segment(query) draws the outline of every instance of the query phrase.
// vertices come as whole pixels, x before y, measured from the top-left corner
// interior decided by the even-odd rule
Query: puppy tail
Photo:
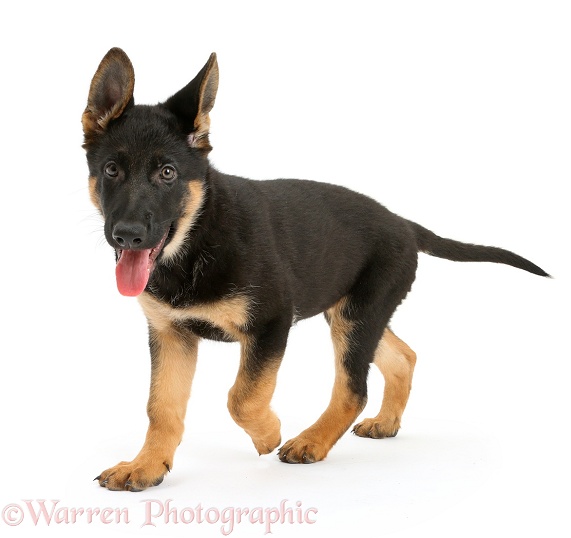
[[[505,264],[527,271],[533,274],[545,277],[551,277],[548,273],[530,261],[510,251],[501,248],[495,247],[471,244],[440,237],[429,230],[413,222],[408,221],[415,234],[418,248],[418,250],[429,255],[454,261],[467,262],[489,262]]]

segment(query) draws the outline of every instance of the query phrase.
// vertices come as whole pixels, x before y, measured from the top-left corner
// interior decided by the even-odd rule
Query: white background
[[[317,508],[316,524],[273,525],[274,536],[374,535],[396,537],[569,536],[569,293],[568,214],[571,129],[571,20],[567,2],[534,1],[420,2],[106,2],[3,2],[1,9],[1,185],[0,205],[2,306],[0,381],[0,508],[29,499],[60,500],[60,507],[128,508],[130,524],[33,524],[27,511],[21,524],[11,527],[0,519],[1,536],[85,535],[220,536],[220,524],[176,524],[159,519],[144,528],[144,499],[157,499],[181,508],[272,507],[287,499],[290,507]],[[111,46],[122,46],[136,66],[136,102],[153,103],[167,98],[194,77],[213,50],[219,54],[220,89],[212,117],[212,161],[220,170],[254,178],[301,177],[341,184],[374,197],[394,211],[448,237],[509,248],[537,262],[556,278],[547,280],[505,266],[454,263],[422,255],[416,283],[393,320],[393,329],[419,354],[413,389],[398,437],[377,441],[345,435],[324,462],[309,466],[284,465],[273,455],[258,457],[249,439],[228,417],[225,398],[237,370],[238,347],[204,342],[187,417],[187,432],[175,458],[175,468],[160,487],[138,494],[108,492],[91,480],[104,469],[136,454],[145,436],[149,364],[145,321],[135,300],[121,297],[115,287],[113,255],[103,238],[101,221],[89,203],[80,119],[93,73]],[[284,442],[312,423],[327,405],[332,383],[331,344],[322,317],[301,323],[292,330],[273,406],[281,417]],[[382,392],[382,377],[372,370],[366,417],[377,414]],[[236,523],[232,536],[264,536],[264,526]]]

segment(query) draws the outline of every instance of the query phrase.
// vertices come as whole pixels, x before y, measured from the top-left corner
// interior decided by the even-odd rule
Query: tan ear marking
[[[209,142],[210,120],[209,114],[214,105],[219,83],[219,74],[216,54],[212,52],[205,67],[205,73],[200,86],[199,95],[199,101],[197,114],[194,120],[194,132],[189,135],[189,143],[190,147],[199,148],[210,150],[212,149]]]

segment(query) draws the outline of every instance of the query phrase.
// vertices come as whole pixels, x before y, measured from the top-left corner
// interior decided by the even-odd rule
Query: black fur
[[[221,173],[209,165],[208,114],[214,103],[217,81],[214,56],[188,86],[163,103],[153,106],[135,105],[125,81],[130,64],[115,48],[106,59],[111,65],[97,81],[99,86],[111,85],[103,97],[90,99],[84,117],[85,143],[94,199],[105,219],[105,238],[116,251],[152,249],[166,236],[144,292],[175,309],[207,304],[243,293],[248,298],[250,322],[239,329],[256,344],[244,367],[253,384],[270,362],[283,355],[291,322],[321,314],[345,299],[340,315],[350,323],[350,346],[343,360],[351,391],[365,405],[368,366],[393,313],[409,291],[415,277],[418,251],[455,261],[486,261],[511,265],[544,277],[547,273],[529,261],[507,250],[468,244],[441,238],[415,223],[398,216],[370,198],[339,186],[302,180],[254,181]],[[181,225],[181,216],[194,202],[188,184],[199,181],[202,200],[184,242],[168,260],[164,254]],[[229,341],[235,338],[221,327],[202,319],[188,319],[179,323],[178,329],[206,338]],[[117,110],[102,128],[100,119],[109,110]],[[165,166],[173,168],[176,178],[166,177]]]

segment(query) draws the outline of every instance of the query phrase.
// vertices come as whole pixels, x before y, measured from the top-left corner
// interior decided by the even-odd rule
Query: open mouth
[[[167,230],[159,242],[155,247],[148,249],[135,250],[135,249],[116,250],[117,254],[116,277],[118,290],[122,295],[129,296],[137,296],[143,292],[146,287],[156,261],[172,231],[172,225]]]

